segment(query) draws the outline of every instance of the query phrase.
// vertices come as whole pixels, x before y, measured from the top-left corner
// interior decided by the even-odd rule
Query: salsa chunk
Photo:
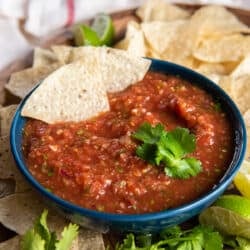
[[[225,113],[219,109],[212,96],[196,86],[178,77],[152,72],[148,72],[143,80],[130,86],[123,91],[108,94],[110,107],[110,111],[100,114],[92,119],[80,122],[72,122],[49,124],[36,120],[30,119],[25,126],[23,136],[23,149],[29,171],[42,185],[58,196],[82,207],[95,210],[123,214],[134,214],[154,212],[182,205],[199,197],[211,189],[221,178],[232,158],[233,138],[230,123]],[[190,155],[202,162],[202,171],[196,176],[186,179],[171,178],[165,174],[161,167],[155,167],[137,156],[136,149],[139,143],[131,136],[144,121],[152,125],[163,124],[166,130],[170,131],[177,127],[185,127],[195,134],[196,140],[196,150]]]

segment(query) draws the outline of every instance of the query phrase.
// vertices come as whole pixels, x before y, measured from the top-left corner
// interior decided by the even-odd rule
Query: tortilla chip
[[[222,76],[219,81],[219,85],[230,97],[234,99],[234,96],[232,91],[232,87],[233,81],[232,77],[228,76]]]
[[[146,46],[143,32],[142,32],[140,24],[134,21],[130,21],[127,25],[126,34],[124,39],[117,43],[114,47],[118,49],[122,49],[126,50],[130,53],[135,56],[146,56],[147,54],[147,50]]]
[[[104,84],[103,84],[100,73],[93,64],[86,65],[79,62],[73,62],[75,63],[65,65],[60,68],[47,77],[37,88],[27,100],[22,110],[21,114],[24,116],[31,117],[49,123],[53,123],[63,121],[77,121],[84,120],[97,115],[98,114],[109,110],[109,104]]]
[[[250,109],[250,74],[248,75],[244,75],[234,80],[233,79],[232,89],[233,97],[240,110],[243,114]]]
[[[201,72],[197,70],[198,72],[204,75],[212,81],[218,85],[219,85],[220,82],[222,77],[223,77],[222,75],[211,73],[207,73]]]
[[[151,21],[171,21],[179,19],[185,19],[189,17],[190,13],[187,11],[181,8],[174,5],[169,4],[162,0],[149,0],[135,12],[140,17],[142,21],[146,22]]]
[[[146,56],[147,50],[146,46],[143,32],[142,32],[140,24],[134,21],[130,21],[127,26],[127,30],[124,43],[122,46],[126,46],[127,51],[132,55],[137,56]]]
[[[161,54],[162,53],[167,49],[172,42],[173,42],[180,31],[180,27],[186,24],[186,21],[182,20],[175,20],[177,21],[168,22],[156,21],[144,23],[141,24],[142,30],[149,45],[151,47],[157,52]]]
[[[32,227],[35,220],[40,216],[42,212],[47,206],[43,205],[44,203],[40,197],[33,191],[29,191],[29,192],[13,194],[3,198],[0,201],[0,222],[5,226],[18,234],[23,235],[26,231]],[[48,223],[51,230],[60,233],[63,228],[66,224],[66,220],[58,216],[54,210],[49,210],[48,219]]]
[[[97,47],[86,46],[82,47],[78,47],[73,49],[70,61],[75,61],[79,60],[85,65],[93,65],[97,70],[98,74],[101,74],[102,80],[106,87],[106,91],[111,92],[121,91],[130,85],[139,81],[143,79],[150,66],[151,62],[150,60],[135,56],[125,51],[106,47]]]
[[[11,105],[9,106],[0,108],[0,124],[1,132],[0,134],[1,136],[8,135],[10,131],[10,128],[13,116],[16,110],[17,106],[18,105]]]
[[[121,40],[114,45],[114,48],[123,50],[127,50],[129,41],[128,40],[124,38],[124,39]]]
[[[239,65],[235,68],[231,74],[232,77],[235,78],[239,77],[246,74],[250,74],[250,55],[249,55],[241,61]]]
[[[16,185],[15,188],[15,192],[22,192],[30,189],[31,187],[30,186],[19,171],[16,166],[10,150],[9,140],[9,136],[2,136],[4,137],[0,137],[0,146],[1,144],[0,151],[0,177],[3,179],[10,179],[15,180]]]
[[[89,250],[93,249],[98,250],[104,250],[105,248],[102,236],[99,232],[92,231],[81,228],[79,231],[78,240],[78,242],[79,250]]]
[[[245,159],[250,160],[250,126],[248,126],[246,127],[247,133],[247,143],[246,152]]]
[[[194,57],[200,60],[212,63],[217,63],[231,61],[240,61],[246,54],[250,52],[250,37],[239,34],[230,35],[221,37],[212,37],[205,40],[201,40],[197,45],[193,52]]]
[[[213,36],[217,36],[215,35],[221,36],[227,34],[231,34],[243,32],[248,33],[250,32],[250,28],[246,25],[239,21],[235,15],[234,15],[224,7],[216,5],[207,5],[197,10],[193,15],[190,20],[190,25],[191,23],[190,30],[196,30],[197,35],[206,37]]]
[[[10,239],[0,243],[0,250],[7,250],[5,249],[12,250],[20,250],[20,241],[21,237],[17,235],[17,236],[14,237]]]
[[[64,65],[65,64],[69,63],[69,60],[72,50],[73,47],[64,45],[55,45],[57,46],[52,46],[51,48],[53,52],[54,52],[60,63]]]
[[[56,69],[61,65],[55,64],[53,64],[53,65],[26,69],[12,74],[8,83],[5,87],[8,90],[13,94],[21,98],[24,98],[27,93],[38,83]]]
[[[246,110],[246,111],[243,116],[244,120],[246,124],[246,126],[249,126],[250,128],[250,109]]]
[[[15,193],[15,183],[14,179],[0,179],[0,198],[2,198],[8,195]]]
[[[0,222],[5,226],[18,234],[23,235],[26,231],[32,227],[34,222],[41,214],[44,209],[48,209],[49,210],[48,217],[48,226],[51,231],[55,231],[59,237],[63,229],[69,222],[65,219],[58,215],[58,212],[54,210],[47,207],[39,195],[33,191],[28,192],[10,195],[4,198],[0,199]],[[87,248],[91,243],[93,247],[92,249],[105,249],[100,247],[104,245],[103,241],[102,234],[97,232],[93,232],[89,230],[85,229],[81,229],[79,234],[78,239],[75,243],[79,249],[91,249]],[[92,240],[90,236],[90,235],[92,235]]]
[[[34,49],[33,64],[33,68],[38,67],[48,66],[55,63],[58,63],[58,60],[56,54],[50,50],[46,49],[43,49],[38,47]]]
[[[205,74],[205,75],[209,74],[213,74],[226,75],[230,74],[232,70],[236,67],[237,63],[230,62],[222,63],[213,63],[201,62],[197,68],[195,69],[197,70],[201,73]]]

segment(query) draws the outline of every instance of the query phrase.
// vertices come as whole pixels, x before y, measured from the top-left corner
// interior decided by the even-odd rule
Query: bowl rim
[[[42,81],[38,82],[36,86],[30,90],[30,91],[24,98],[19,105],[14,115],[10,130],[10,144],[13,157],[19,170],[33,187],[41,194],[57,204],[61,207],[74,213],[76,213],[96,219],[107,220],[115,222],[142,222],[150,220],[155,220],[171,218],[180,214],[189,212],[197,207],[203,206],[204,208],[208,206],[213,202],[213,198],[220,194],[231,182],[243,161],[246,150],[247,137],[245,124],[241,114],[237,106],[224,90],[212,81],[203,75],[183,66],[171,62],[150,58],[146,58],[152,60],[152,65],[157,64],[163,65],[165,67],[172,67],[181,72],[185,72],[189,75],[192,75],[194,78],[201,79],[209,84],[217,92],[230,103],[230,107],[239,121],[242,137],[240,152],[238,153],[238,157],[232,166],[233,157],[228,168],[231,171],[226,171],[217,184],[207,192],[194,200],[176,208],[166,209],[158,212],[138,214],[118,214],[93,210],[81,207],[61,198],[50,192],[44,187],[32,176],[18,152],[16,140],[17,129],[16,129],[19,119],[27,119],[21,116],[21,111],[23,106],[29,97]],[[158,72],[162,72],[159,69]]]

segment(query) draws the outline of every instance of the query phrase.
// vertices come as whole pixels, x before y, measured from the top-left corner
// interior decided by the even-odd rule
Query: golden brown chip
[[[1,107],[0,110],[0,125],[1,131],[0,135],[2,136],[10,134],[9,133],[11,124],[13,116],[16,110],[17,106],[18,105],[9,105],[11,106]]]
[[[26,69],[12,74],[8,83],[5,87],[8,90],[13,94],[21,98],[25,97],[26,94],[38,83],[56,69],[61,65],[58,64],[53,64],[53,65]]]
[[[167,1],[161,0],[148,0],[145,4],[138,9],[136,13],[141,19],[141,20],[145,22],[152,21],[171,21],[179,19],[183,19],[187,18],[191,15],[188,11],[174,5],[172,5],[165,2]]]

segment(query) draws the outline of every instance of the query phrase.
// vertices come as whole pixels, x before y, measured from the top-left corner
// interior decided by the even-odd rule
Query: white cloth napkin
[[[19,30],[18,21],[22,19],[25,20],[24,28],[26,32],[28,32],[37,37],[43,38],[54,33],[68,25],[90,18],[100,12],[111,13],[116,11],[128,9],[137,7],[146,0],[62,0],[0,0],[0,59],[0,71],[10,63],[10,62],[23,56],[32,50],[33,45],[28,41],[25,38]],[[250,9],[250,1],[240,0],[170,0],[167,2],[183,2],[192,4],[196,3],[198,4],[202,3],[223,4],[229,6],[241,8]]]

